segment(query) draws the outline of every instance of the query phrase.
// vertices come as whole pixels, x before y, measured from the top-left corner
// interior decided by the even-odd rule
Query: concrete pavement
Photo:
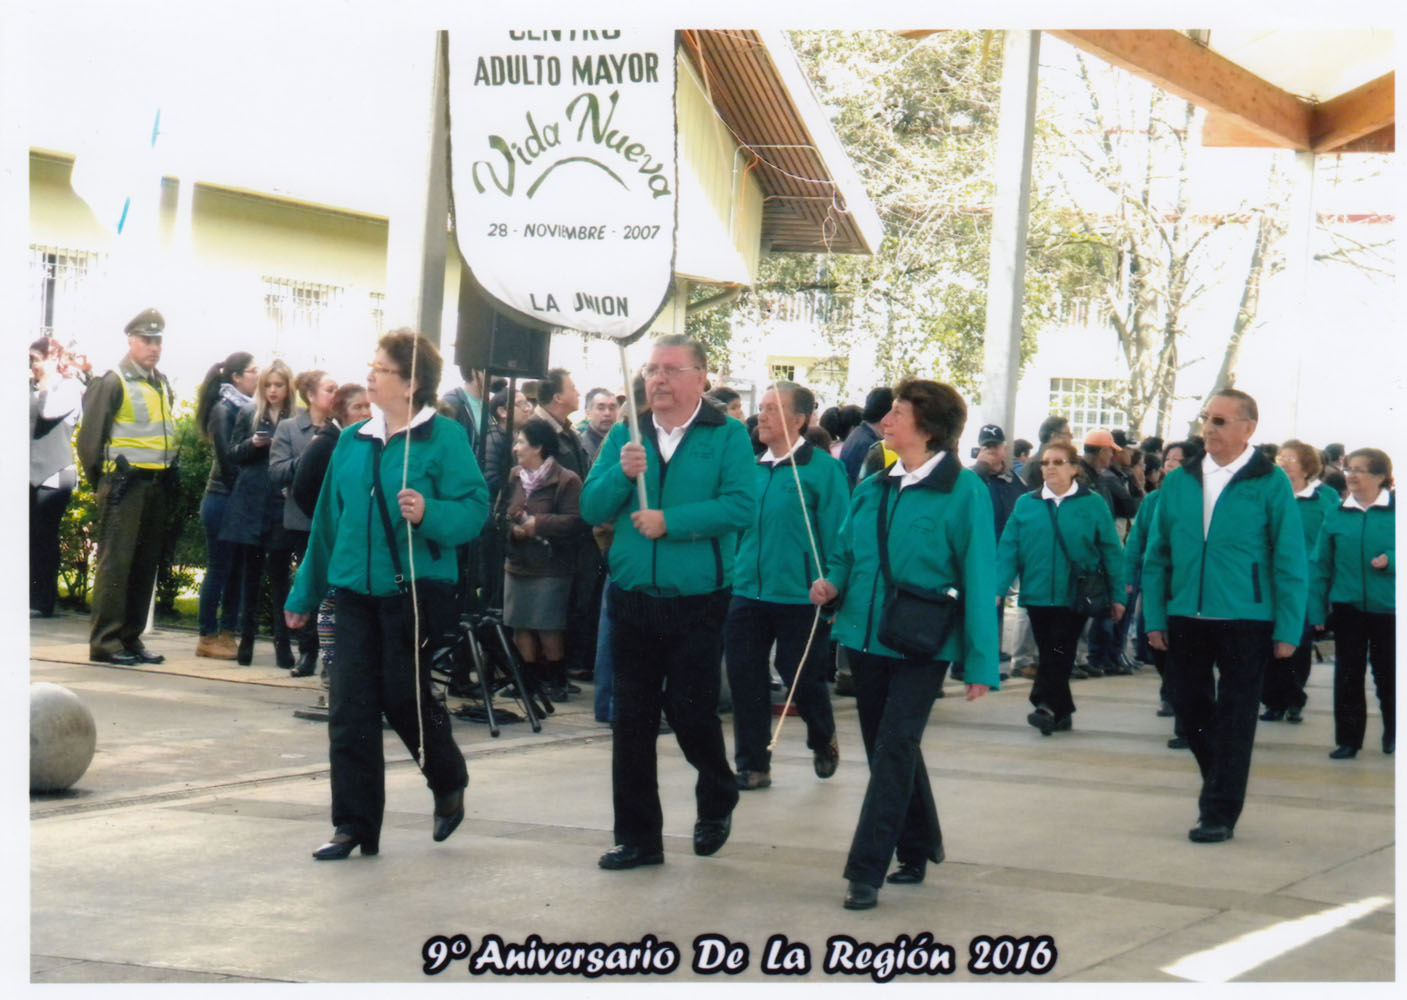
[[[666,864],[615,874],[595,867],[610,842],[610,729],[593,722],[587,688],[533,735],[526,724],[507,725],[497,741],[480,725],[456,720],[454,733],[469,762],[468,818],[450,841],[431,843],[430,794],[395,735],[387,732],[387,811],[380,856],[317,864],[308,855],[330,833],[325,727],[292,715],[315,700],[318,685],[272,667],[272,646],[261,641],[253,668],[193,658],[194,636],[165,631],[148,642],[168,663],[142,671],[86,663],[86,618],[63,616],[31,623],[31,679],[61,683],[78,693],[98,718],[98,755],[70,793],[31,797],[31,974],[33,982],[422,981],[427,940],[465,934],[471,956],[494,934],[506,944],[633,944],[680,954],[674,971],[629,979],[663,984],[728,978],[692,972],[696,937],[716,934],[748,947],[746,965],[732,981],[768,982],[764,951],[773,934],[808,947],[806,982],[871,982],[862,948],[849,952],[854,974],[823,971],[834,938],[915,944],[923,933],[952,948],[953,980],[1027,981],[1032,975],[978,974],[967,967],[975,938],[1049,936],[1055,961],[1044,978],[1068,982],[1270,981],[1391,981],[1395,976],[1394,759],[1380,754],[1376,718],[1358,760],[1332,762],[1331,666],[1316,665],[1304,724],[1260,724],[1246,813],[1228,845],[1193,845],[1185,837],[1196,818],[1197,770],[1189,753],[1165,748],[1171,721],[1158,718],[1155,672],[1077,682],[1074,731],[1045,739],[1025,723],[1027,681],[969,704],[951,681],[923,741],[944,827],[947,858],[919,887],[886,886],[874,911],[844,911],[841,869],[867,778],[852,700],[835,699],[843,762],[829,782],[815,779],[800,720],[789,720],[773,760],[774,787],[742,795],[729,843],[712,859],[691,854],[693,774],[670,735],[660,738]],[[467,959],[450,959],[436,980],[497,982],[488,953],[478,976]],[[1196,968],[1173,963],[1218,948]]]

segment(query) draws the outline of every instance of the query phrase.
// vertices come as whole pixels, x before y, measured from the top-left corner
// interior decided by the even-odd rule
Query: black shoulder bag
[[[1067,592],[1067,607],[1077,614],[1098,618],[1107,617],[1112,609],[1109,597],[1110,582],[1102,561],[1097,561],[1092,567],[1077,564],[1070,555],[1058,523],[1056,504],[1052,501],[1046,501],[1056,539],[1069,564],[1069,578]]]
[[[919,660],[932,660],[936,658],[955,623],[961,605],[960,594],[951,588],[941,593],[895,582],[891,574],[888,547],[889,496],[891,488],[891,477],[885,475],[877,520],[877,527],[880,567],[886,586],[877,635],[879,642],[908,658]]]

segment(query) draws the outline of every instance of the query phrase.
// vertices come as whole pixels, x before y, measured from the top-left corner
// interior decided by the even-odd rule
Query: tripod
[[[431,678],[457,696],[477,699],[482,707],[466,706],[455,713],[472,720],[488,722],[492,738],[501,735],[494,707],[494,696],[507,692],[522,708],[534,733],[541,732],[541,718],[554,712],[553,704],[537,682],[526,680],[518,652],[508,637],[498,609],[462,612],[453,632],[430,656]]]

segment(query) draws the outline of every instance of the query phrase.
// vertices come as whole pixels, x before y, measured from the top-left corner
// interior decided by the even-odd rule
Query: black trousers
[[[1206,620],[1177,616],[1169,617],[1168,675],[1174,709],[1201,771],[1203,783],[1199,799],[1200,821],[1234,828],[1243,807],[1251,759],[1263,675],[1273,655],[1272,623],[1240,620]],[[1218,675],[1213,687],[1213,667]]]
[[[332,803],[332,822],[336,828],[375,840],[379,837],[385,802],[382,714],[386,717],[414,759],[420,753],[416,706],[416,683],[420,688],[420,715],[425,735],[425,762],[422,770],[432,791],[439,796],[466,787],[468,779],[465,761],[451,734],[451,718],[431,691],[428,671],[412,665],[413,634],[409,601],[401,596],[377,598],[342,589],[332,591],[336,603],[335,638],[337,656],[330,670],[329,727]]]
[[[29,562],[30,570],[29,608],[40,612],[47,617],[54,613],[57,600],[57,580],[60,557],[60,529],[62,519],[71,499],[73,490],[69,488],[60,489],[41,486],[30,486]]]
[[[156,478],[125,477],[108,474],[101,479],[96,497],[100,521],[96,571],[91,603],[90,632],[90,655],[110,655],[123,649],[136,650],[143,648],[141,633],[145,629],[160,559],[167,487]]]
[[[271,598],[273,635],[277,641],[288,641],[289,633],[281,610],[286,602],[290,586],[292,552],[287,549],[266,549],[261,546],[239,545],[239,564],[242,570],[241,589],[241,634],[255,636],[262,607],[261,596],[263,579],[267,571],[272,593]]]
[[[761,601],[734,596],[730,604],[725,627],[726,666],[733,704],[734,758],[738,770],[767,771],[770,767],[771,696],[768,654],[775,642],[777,670],[790,690],[815,617],[815,607]],[[835,725],[825,678],[825,662],[829,644],[829,626],[823,622],[818,624],[805,665],[801,668],[793,699],[807,728],[807,747],[814,750],[827,746],[835,735]]]
[[[1305,686],[1310,673],[1312,654],[1313,627],[1306,625],[1294,654],[1286,659],[1273,658],[1267,668],[1262,689],[1262,701],[1269,710],[1283,711],[1292,708],[1303,708],[1307,701]]]
[[[1075,707],[1070,689],[1070,678],[1075,659],[1078,640],[1087,617],[1060,606],[1027,606],[1027,610],[1039,655],[1039,666],[1029,699],[1037,707],[1044,705],[1059,719],[1074,713]]]
[[[614,833],[616,843],[648,850],[661,849],[663,820],[658,791],[656,746],[661,708],[688,762],[698,771],[695,789],[698,819],[720,819],[730,814],[740,796],[728,760],[717,710],[721,680],[722,628],[731,593],[727,588],[707,594],[664,598],[629,590],[610,582],[609,610],[614,674],[615,724],[612,758]]]
[[[935,801],[919,745],[948,662],[944,661],[920,661],[873,655],[848,648],[860,724],[871,774],[844,870],[844,878],[880,887],[895,853],[902,864],[941,859],[942,837]]]
[[[319,647],[316,620],[316,615],[310,617],[308,624],[296,632],[297,641],[299,652],[305,654],[317,654]],[[309,536],[309,532],[289,528],[287,532],[292,542],[291,555],[294,567],[301,565],[305,557]],[[274,604],[274,618],[282,618],[282,602]],[[285,583],[285,601],[289,584]],[[290,572],[290,577],[297,571],[293,568]]]
[[[1334,682],[1335,741],[1337,745],[1361,748],[1366,728],[1367,709],[1364,685],[1366,665],[1370,663],[1383,720],[1383,740],[1395,743],[1395,615],[1363,612],[1351,605],[1335,603],[1333,608],[1336,651]]]

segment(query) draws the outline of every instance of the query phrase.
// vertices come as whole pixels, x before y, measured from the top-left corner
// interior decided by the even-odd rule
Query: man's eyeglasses
[[[645,366],[644,373],[647,378],[662,377],[669,380],[673,380],[686,373],[701,370],[696,366],[680,367],[652,365]]]
[[[1211,425],[1220,428],[1234,421],[1238,421],[1246,419],[1242,417],[1226,417],[1218,415],[1214,416],[1209,415],[1204,412],[1199,415],[1199,419],[1202,423]]]

